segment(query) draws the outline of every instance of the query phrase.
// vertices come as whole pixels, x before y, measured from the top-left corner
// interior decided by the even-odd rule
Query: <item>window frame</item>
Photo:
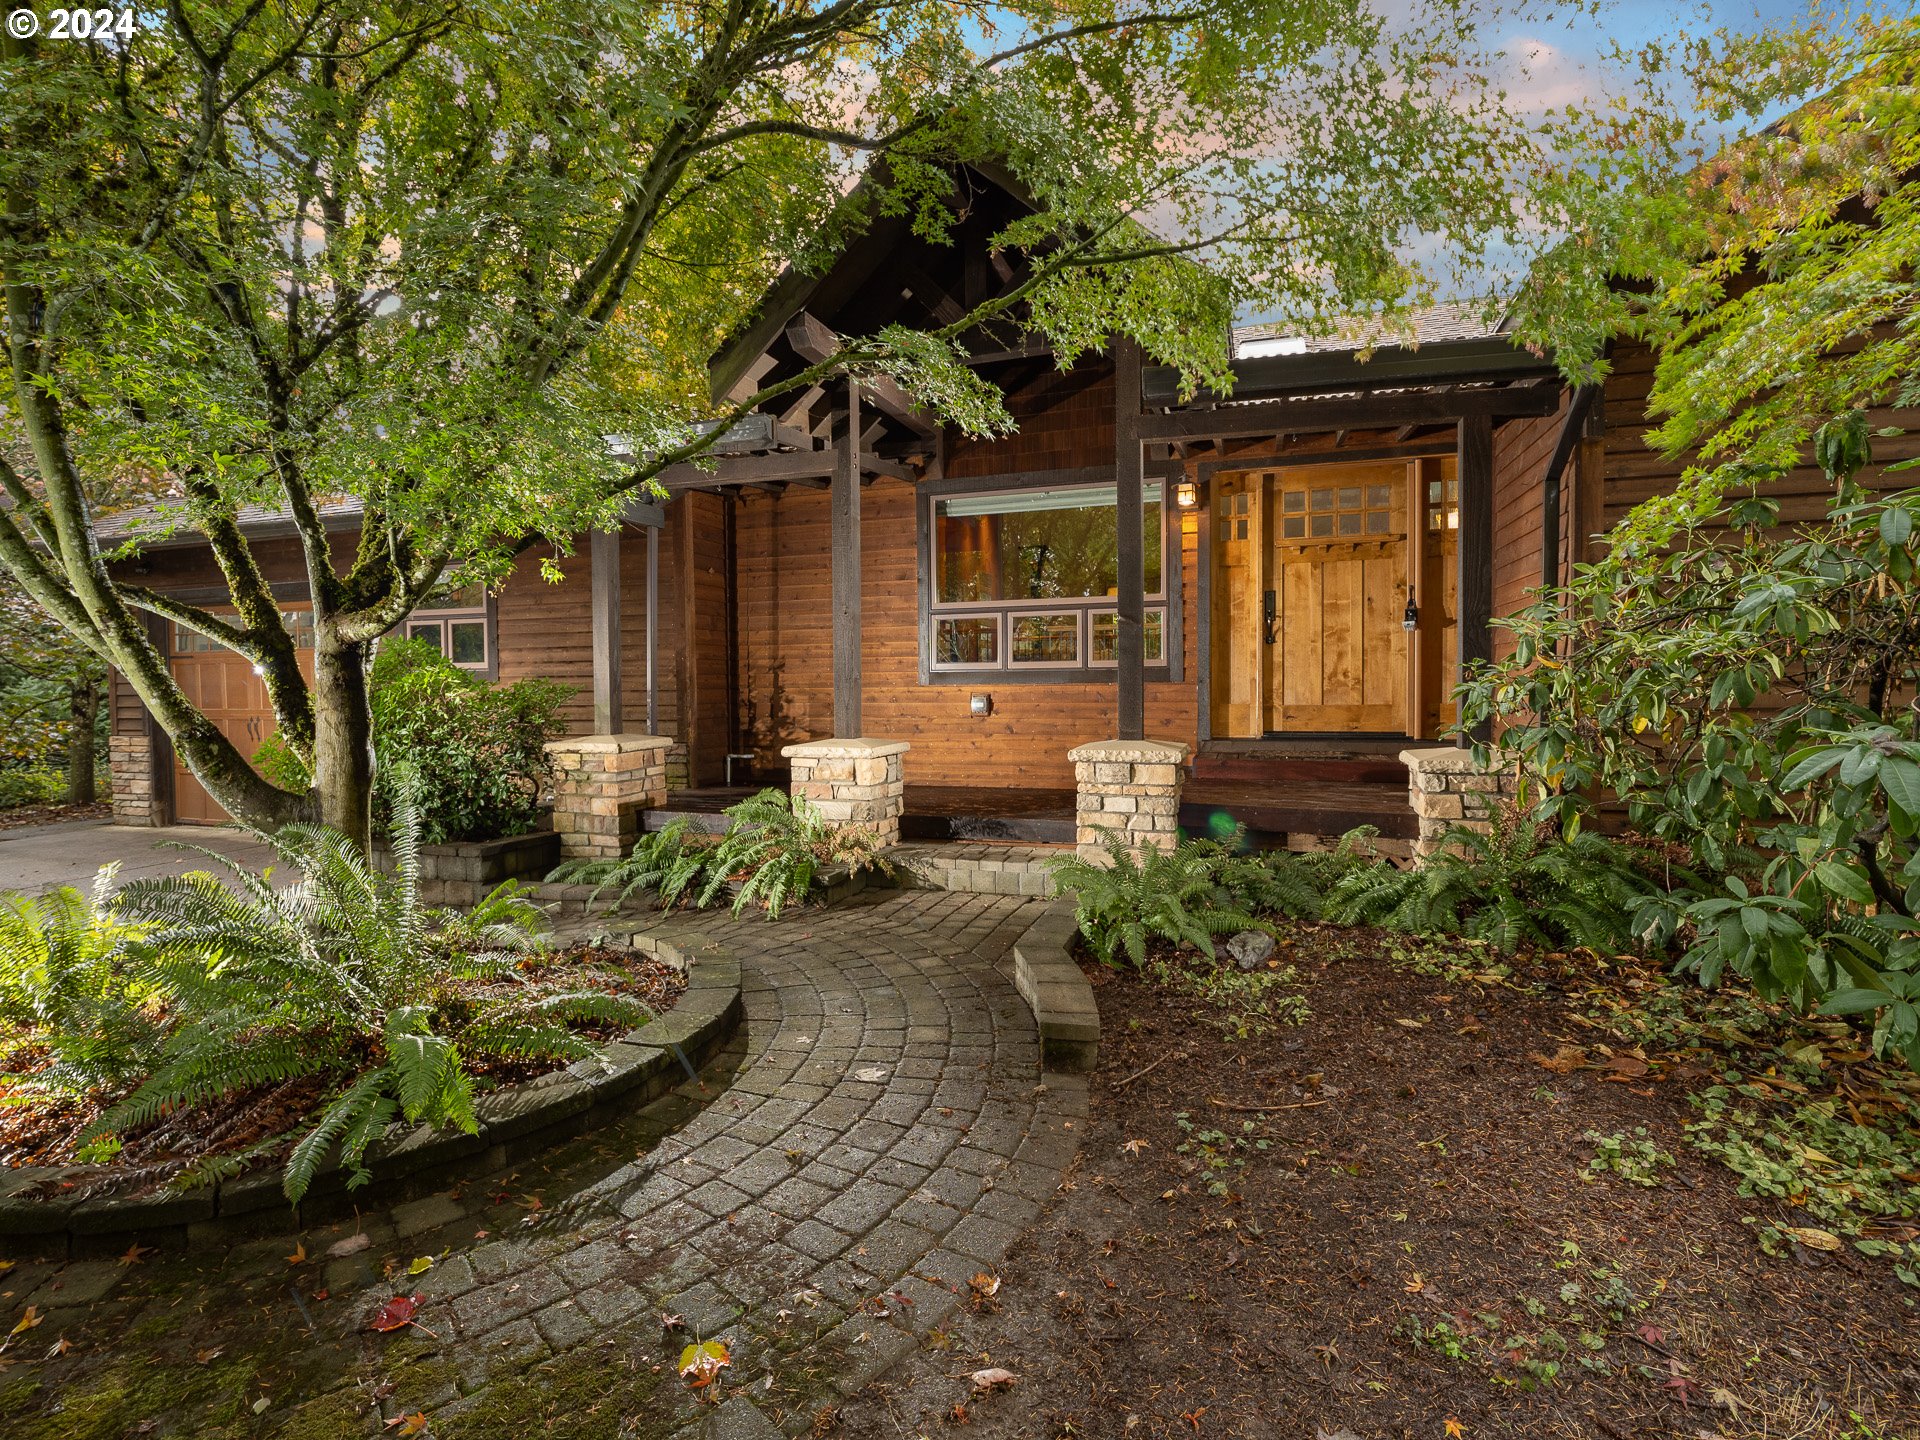
[[[934,598],[937,581],[934,514],[937,501],[972,496],[987,497],[1024,490],[1114,486],[1113,466],[931,480],[917,486],[916,507],[919,684],[924,685],[1117,684],[1118,661],[1093,661],[1091,655],[1093,616],[1118,608],[1112,596],[939,602]],[[1183,566],[1181,512],[1173,498],[1179,475],[1149,464],[1144,480],[1161,485],[1161,584],[1158,593],[1144,596],[1145,611],[1162,611],[1162,659],[1146,663],[1145,678],[1153,683],[1178,683],[1184,680],[1182,610]],[[1012,657],[1012,624],[1017,616],[1070,613],[1078,616],[1078,659],[1073,662],[1015,662]],[[935,624],[939,619],[995,618],[1000,629],[1000,664],[993,666],[936,663]]]
[[[447,607],[424,607],[411,611],[392,632],[402,638],[413,638],[412,629],[419,624],[438,623],[441,655],[457,668],[493,681],[498,680],[499,639],[495,598],[491,593],[486,593],[479,604]],[[456,623],[478,621],[482,626],[485,659],[479,665],[454,661],[451,653],[451,626]]]

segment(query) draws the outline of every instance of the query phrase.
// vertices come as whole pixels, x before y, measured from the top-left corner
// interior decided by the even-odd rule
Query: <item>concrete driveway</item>
[[[37,893],[66,883],[85,890],[102,864],[120,861],[119,881],[213,868],[204,855],[169,847],[168,842],[182,842],[212,849],[258,871],[274,860],[268,847],[242,831],[227,827],[181,826],[158,828],[125,827],[97,821],[83,821],[0,830],[0,891]]]

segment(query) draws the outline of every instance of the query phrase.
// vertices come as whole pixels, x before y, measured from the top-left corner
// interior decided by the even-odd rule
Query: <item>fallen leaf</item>
[[[200,1349],[196,1352],[194,1357],[197,1364],[204,1366],[209,1364],[223,1353],[222,1348],[218,1347]]]
[[[379,1332],[396,1331],[414,1323],[414,1317],[419,1307],[425,1300],[425,1295],[417,1294],[393,1297],[380,1306],[368,1322],[367,1328]]]
[[[383,1428],[393,1430],[398,1436],[415,1436],[425,1434],[430,1423],[424,1413],[418,1411],[409,1415],[405,1414],[394,1417],[386,1422]]]
[[[991,1298],[996,1294],[1002,1283],[1000,1278],[987,1272],[979,1272],[970,1279],[970,1286],[976,1297],[983,1299]]]
[[[888,1075],[888,1071],[881,1067],[867,1067],[856,1072],[856,1078],[865,1082],[875,1082],[884,1081]]]
[[[1012,1386],[1017,1378],[1012,1372],[1000,1367],[989,1367],[972,1372],[970,1378],[976,1394]]]
[[[56,1358],[61,1357],[69,1353],[73,1347],[70,1340],[62,1335],[49,1350],[47,1358]]]
[[[420,1256],[411,1261],[408,1267],[408,1275],[420,1275],[433,1268],[435,1261],[432,1256]]]
[[[145,1256],[153,1253],[152,1247],[144,1247],[135,1242],[119,1258],[119,1263],[129,1266],[143,1263]]]
[[[1458,1419],[1450,1416],[1443,1421],[1444,1433],[1448,1440],[1457,1440],[1464,1435],[1464,1426]]]
[[[256,1415],[263,1414],[271,1405],[270,1397],[262,1396],[254,1401],[251,1407],[252,1412]]]
[[[663,1330],[670,1331],[685,1328],[684,1318],[679,1314],[663,1312],[660,1317]]]
[[[716,1339],[687,1345],[683,1350],[678,1365],[678,1373],[687,1379],[692,1387],[697,1389],[711,1384],[716,1380],[721,1369],[731,1365],[730,1350],[725,1342]]]
[[[1404,1028],[1412,1030],[1424,1028],[1425,1021],[1407,1018],[1396,1018],[1395,1023]]]
[[[1783,1232],[1809,1249],[1832,1252],[1842,1249],[1842,1242],[1837,1236],[1826,1230],[1810,1227],[1799,1227],[1787,1226],[1782,1228]]]
[[[358,1233],[333,1244],[326,1252],[329,1258],[343,1258],[369,1249],[372,1243],[370,1237],[364,1233]]]
[[[295,1251],[289,1254],[285,1258],[290,1265],[297,1266],[307,1262],[308,1257],[303,1242],[297,1242]]]
[[[43,1322],[44,1316],[40,1314],[35,1306],[29,1304],[20,1320],[11,1330],[10,1335],[18,1335],[38,1326]]]
[[[1128,1139],[1118,1148],[1131,1156],[1137,1156],[1150,1147],[1148,1142],[1143,1139]]]
[[[1530,1052],[1527,1059],[1556,1074],[1569,1074],[1587,1064],[1587,1054],[1583,1047],[1571,1045],[1560,1045],[1552,1057]]]

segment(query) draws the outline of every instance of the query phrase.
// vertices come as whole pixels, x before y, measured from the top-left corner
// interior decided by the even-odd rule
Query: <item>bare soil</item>
[[[1302,926],[1286,944],[1312,1018],[1247,1040],[1224,1036],[1207,1004],[1137,974],[1091,968],[1104,1029],[1083,1151],[1048,1212],[951,1328],[834,1417],[847,1436],[1116,1437],[1231,1436],[1318,1440],[1479,1437],[1823,1437],[1834,1440],[1911,1440],[1920,1434],[1920,1292],[1850,1246],[1763,1254],[1754,1222],[1808,1223],[1786,1203],[1742,1196],[1732,1172],[1688,1146],[1689,1094],[1717,1078],[1724,1056],[1611,1043],[1598,1015],[1665,981],[1654,971],[1546,956],[1516,984],[1492,976],[1483,950],[1438,974],[1414,973],[1398,938]],[[1675,1158],[1648,1187],[1591,1170],[1592,1133],[1635,1135]],[[969,1375],[988,1366],[1013,1372],[1013,1383],[977,1391]],[[1871,1090],[1894,1109],[1912,1102],[1912,1089]]]

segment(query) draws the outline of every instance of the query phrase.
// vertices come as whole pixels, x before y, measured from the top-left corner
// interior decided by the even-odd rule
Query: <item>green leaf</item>
[[[1841,861],[1829,859],[1818,864],[1813,871],[1815,879],[1830,892],[1850,901],[1864,905],[1872,904],[1875,898],[1870,884],[1864,874]]]

